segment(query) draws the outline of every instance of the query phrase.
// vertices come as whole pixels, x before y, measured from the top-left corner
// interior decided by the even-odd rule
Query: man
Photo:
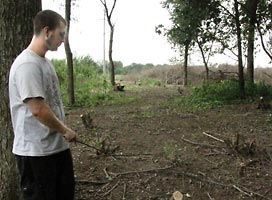
[[[76,133],[72,130],[64,125],[64,114],[63,107],[60,96],[59,84],[55,70],[51,62],[45,57],[47,50],[56,51],[64,40],[66,24],[64,18],[54,11],[48,10],[38,12],[33,21],[34,29],[34,34],[30,44],[16,59],[12,65],[9,78],[9,87],[10,105],[12,121],[14,132],[13,152],[16,156],[19,170],[21,177],[21,185],[25,200],[70,200],[74,199],[74,189],[75,185],[74,180],[72,158],[68,143],[76,141]]]

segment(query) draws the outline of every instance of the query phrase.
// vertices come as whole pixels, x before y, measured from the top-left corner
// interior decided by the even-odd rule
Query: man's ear
[[[47,39],[49,37],[50,31],[48,26],[47,26],[43,28],[44,33]]]

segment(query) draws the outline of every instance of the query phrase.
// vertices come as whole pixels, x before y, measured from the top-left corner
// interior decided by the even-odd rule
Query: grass
[[[124,93],[120,92],[115,92],[110,84],[108,78],[102,75],[102,67],[95,63],[90,57],[86,56],[87,57],[74,58],[74,73],[75,95],[75,105],[70,105],[68,101],[67,92],[67,69],[66,65],[65,60],[52,60],[55,67],[60,82],[62,98],[65,107],[90,107],[102,104],[103,105],[119,105],[132,102],[137,101],[137,98],[132,97],[128,96]]]
[[[236,104],[256,101],[261,96],[265,96],[272,99],[272,87],[268,86],[261,82],[251,85],[246,84],[245,91],[246,89],[246,98],[242,100],[239,96],[239,88],[237,80],[227,80],[220,82],[207,82],[197,87],[191,87],[191,95],[174,98],[168,101],[164,106],[170,107],[173,106],[180,106],[185,109],[196,110],[202,110],[216,108],[221,107],[225,105],[232,104]]]
[[[76,105],[69,105],[67,95],[67,69],[65,60],[52,60],[60,81],[63,102],[66,107],[76,106],[85,107],[92,107],[100,104],[105,105],[122,105],[128,103],[136,102],[140,98],[129,95],[125,92],[114,92],[107,75],[106,77],[102,75],[102,67],[94,61],[89,56],[74,58],[74,70],[75,92]],[[205,82],[196,87],[190,86],[191,94],[192,95],[173,98],[167,102],[164,106],[169,107],[183,107],[184,109],[197,110],[210,109],[220,107],[229,104],[234,104],[252,101],[259,99],[260,96],[272,97],[272,88],[261,82],[251,85],[246,84],[245,88],[246,94],[246,99],[239,99],[239,88],[237,80],[227,80],[219,82]],[[155,67],[151,67],[148,71],[150,76],[148,77],[144,76],[140,79],[136,79],[136,83],[129,81],[125,82],[125,90],[149,90],[159,88],[155,86],[164,86],[164,81],[157,76],[157,72]],[[147,118],[152,117],[153,113],[145,109],[141,115],[141,117]],[[124,77],[121,75],[116,76],[116,80],[123,80]],[[164,71],[165,73],[166,67],[161,67]],[[169,70],[173,70],[171,67]]]

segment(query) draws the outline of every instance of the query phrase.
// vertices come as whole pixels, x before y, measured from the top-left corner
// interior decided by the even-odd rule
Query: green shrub
[[[127,99],[123,96],[117,93],[112,91],[112,87],[109,81],[106,77],[102,75],[102,68],[89,57],[85,56],[86,57],[74,58],[74,74],[75,94],[76,106],[81,106],[85,107],[90,106],[94,106],[99,104],[108,102],[111,103],[116,103],[121,102],[123,103],[127,101],[131,102],[135,100],[130,98]],[[53,63],[56,69],[57,74],[60,82],[62,98],[65,106],[71,106],[68,104],[67,91],[67,68],[65,60],[52,60]],[[115,102],[112,101],[115,100]]]
[[[263,83],[257,83],[252,85],[248,84],[245,85],[246,97],[245,99],[241,99],[240,96],[239,85],[238,81],[234,80],[228,80],[220,82],[205,82],[198,87],[192,88],[192,92],[191,95],[171,100],[171,104],[181,105],[185,106],[189,108],[203,109],[207,109],[211,108],[218,107],[228,104],[232,104],[246,102],[251,102],[257,100],[261,96],[265,96],[271,99],[272,95],[272,87],[268,86]]]
[[[164,143],[163,148],[163,152],[166,158],[170,160],[170,161],[174,163],[178,163],[179,161],[179,155],[180,157],[179,149],[178,145],[173,141],[168,141]]]
[[[246,89],[246,94],[247,98],[251,99],[252,100],[253,100],[260,97],[260,96],[264,96],[269,98],[269,100],[272,96],[272,90],[271,86],[265,85],[265,83],[263,82],[259,82],[252,85],[248,84],[246,84],[245,91]]]

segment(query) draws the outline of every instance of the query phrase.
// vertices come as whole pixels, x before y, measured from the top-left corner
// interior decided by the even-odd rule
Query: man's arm
[[[48,105],[46,104],[42,98],[31,98],[24,101],[27,103],[31,112],[36,119],[43,124],[51,129],[52,129],[60,133],[64,134],[65,139],[69,142],[72,142],[76,140],[76,133],[72,130],[64,125],[56,116],[52,111]]]

